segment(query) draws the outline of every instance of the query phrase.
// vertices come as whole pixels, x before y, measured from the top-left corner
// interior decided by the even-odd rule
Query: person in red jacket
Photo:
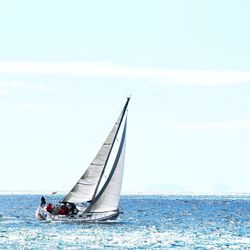
[[[46,209],[50,214],[53,210],[53,205],[50,203],[49,203],[46,208]]]
[[[69,213],[69,209],[64,205],[62,205],[61,208],[60,208],[58,213],[61,215],[67,215]]]

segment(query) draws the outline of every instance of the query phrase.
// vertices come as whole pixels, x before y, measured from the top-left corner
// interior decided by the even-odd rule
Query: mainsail
[[[101,189],[97,195],[97,192],[113,147],[115,141],[124,117],[125,115],[130,98],[128,98],[126,103],[114,126],[100,149],[96,156],[80,179],[77,182],[68,194],[64,197],[63,202],[84,202],[93,200],[95,202],[91,204],[88,210],[95,210],[100,209],[96,198],[98,197],[104,200],[103,207],[106,204],[110,204],[104,196],[101,197],[100,193],[103,193],[104,186],[106,190],[105,196],[116,196],[116,198],[111,200],[118,200],[119,204],[119,197],[121,186],[124,161],[125,145],[126,123],[124,124],[124,128],[122,137],[120,145],[116,159],[114,164],[111,170],[110,175]],[[115,207],[114,205],[118,201],[113,201],[110,207]],[[109,180],[109,183],[106,182]],[[95,205],[95,208],[92,206]],[[103,209],[101,206],[101,210]]]

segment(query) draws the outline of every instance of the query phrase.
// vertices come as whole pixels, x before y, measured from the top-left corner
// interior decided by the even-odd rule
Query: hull
[[[63,222],[68,222],[70,223],[75,222],[79,223],[90,222],[100,222],[110,220],[116,220],[120,213],[119,210],[105,212],[85,213],[82,211],[79,212],[75,215],[54,215],[47,212],[45,208],[41,207],[38,207],[35,214],[37,220],[41,221],[54,222],[52,221]]]

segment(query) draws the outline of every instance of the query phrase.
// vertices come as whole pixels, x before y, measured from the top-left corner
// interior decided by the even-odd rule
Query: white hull
[[[70,222],[68,223],[77,222],[79,223],[84,222],[99,222],[109,220],[114,220],[119,216],[119,212],[118,210],[114,211],[103,212],[93,213],[84,213],[84,211],[80,211],[76,214],[66,215],[54,215],[47,212],[45,208],[41,206],[37,208],[36,213],[36,218],[40,221],[47,221]]]

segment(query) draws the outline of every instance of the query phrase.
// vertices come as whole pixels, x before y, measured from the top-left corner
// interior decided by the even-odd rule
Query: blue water
[[[250,196],[137,196],[122,196],[121,201],[121,205],[123,212],[116,223],[92,224],[74,224],[52,223],[43,223],[36,221],[34,215],[36,208],[40,201],[40,196],[36,195],[0,195],[0,249],[102,249],[106,248],[115,249],[250,249]],[[60,200],[60,196],[53,197],[53,200]],[[52,197],[46,196],[47,200],[51,200]]]

